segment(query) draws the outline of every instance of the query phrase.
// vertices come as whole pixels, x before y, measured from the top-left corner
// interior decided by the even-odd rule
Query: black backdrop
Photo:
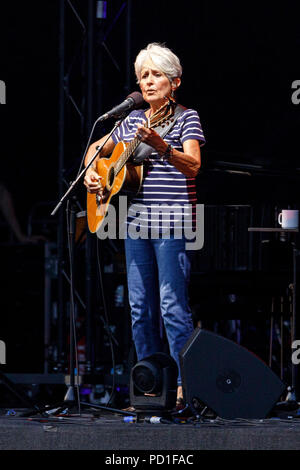
[[[130,91],[137,89],[132,65],[137,52],[149,42],[164,42],[180,56],[183,67],[183,78],[178,100],[186,106],[197,108],[199,112],[208,143],[203,151],[203,165],[214,166],[215,161],[235,162],[261,165],[265,168],[287,168],[293,172],[298,166],[298,132],[300,121],[300,106],[292,103],[292,83],[299,78],[299,47],[300,39],[297,2],[291,1],[283,5],[266,2],[218,2],[209,0],[184,2],[153,1],[148,5],[141,1],[132,1],[131,14],[131,43],[130,58],[125,55],[124,39],[126,32],[126,1],[107,1],[107,18],[98,29],[104,36],[111,55],[118,59],[119,71],[115,67],[110,58],[98,44],[102,57],[100,90],[95,91],[94,118],[125,98],[124,76],[128,59],[131,67]],[[24,217],[36,200],[56,201],[58,188],[58,60],[59,44],[58,37],[59,1],[1,2],[1,58],[0,79],[7,83],[7,104],[1,107],[1,149],[2,177],[11,189],[17,202],[19,217]],[[74,146],[68,141],[71,150],[66,156],[66,167],[76,167],[82,151],[74,136]],[[79,26],[71,22],[66,31],[66,44],[75,44],[80,34]],[[276,184],[276,194],[290,192],[295,199],[294,180],[287,187]],[[203,197],[208,200],[218,193],[218,185],[211,184]],[[95,75],[100,71],[97,53],[94,61]],[[121,12],[110,32],[109,26],[121,8]],[[80,11],[84,2],[78,0],[73,3]],[[74,86],[81,86],[79,77]],[[261,199],[269,196],[262,192]]]
[[[298,137],[300,120],[300,105],[292,102],[292,83],[300,78],[299,63],[300,30],[298,25],[299,9],[295,0],[284,4],[208,0],[181,2],[132,0],[131,5],[130,27],[131,45],[129,53],[126,49],[126,2],[121,0],[107,0],[107,18],[97,23],[97,35],[94,54],[95,97],[93,105],[93,120],[123,100],[128,93],[138,88],[133,74],[133,62],[138,51],[150,42],[165,42],[181,59],[183,67],[182,85],[178,94],[178,102],[198,110],[207,141],[203,151],[203,168],[198,179],[199,201],[205,203],[217,202],[290,204],[298,207],[299,197]],[[59,182],[58,168],[59,164],[58,134],[59,124],[59,0],[53,0],[22,2],[0,2],[1,36],[0,79],[6,82],[7,104],[0,106],[1,132],[1,178],[12,192],[18,216],[24,228],[32,206],[40,202],[50,202],[49,213],[58,200]],[[67,112],[65,167],[69,180],[77,172],[85,142],[78,131],[78,120],[70,106]],[[66,1],[68,12],[65,41],[67,67],[73,57],[82,32]],[[77,55],[74,68],[78,71],[72,76],[71,87],[74,97],[79,97],[85,78],[80,72],[84,66]],[[259,171],[250,178],[238,174],[224,173],[219,169],[231,164],[238,170],[244,165],[256,165]],[[86,1],[75,0],[71,3],[76,7],[86,23]],[[112,123],[108,121],[105,126],[96,130],[95,137],[109,129]],[[131,64],[130,81],[126,82],[127,63]],[[56,241],[55,229],[52,235]]]

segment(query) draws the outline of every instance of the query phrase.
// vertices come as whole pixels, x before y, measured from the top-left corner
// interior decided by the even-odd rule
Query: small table
[[[297,331],[296,314],[296,282],[297,278],[296,259],[300,252],[294,245],[293,250],[293,290],[292,288],[293,296],[293,304],[292,319],[293,323],[292,328],[292,344],[295,340],[300,339],[300,332]],[[260,232],[298,233],[299,229],[298,228],[284,229],[286,228],[262,227],[248,227],[248,232]],[[297,369],[300,365],[297,366],[296,364],[292,363],[292,388],[296,398],[296,400],[300,400],[300,387],[298,381]]]
[[[298,233],[300,229],[296,228],[285,229],[283,228],[278,228],[260,227],[249,227],[248,230],[250,232],[275,232]]]

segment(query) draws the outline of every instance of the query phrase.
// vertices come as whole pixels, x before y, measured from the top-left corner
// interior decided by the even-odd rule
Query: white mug
[[[282,211],[278,216],[278,223],[283,227],[281,228],[287,229],[298,228],[299,211],[297,210],[282,210]]]

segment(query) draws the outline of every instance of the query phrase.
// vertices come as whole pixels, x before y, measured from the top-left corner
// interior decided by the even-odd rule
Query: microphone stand
[[[71,216],[68,222],[69,231],[68,234],[68,238],[70,254],[70,269],[71,273],[70,278],[70,334],[70,358],[69,362],[70,376],[70,384],[66,393],[63,401],[52,406],[47,406],[23,413],[22,416],[30,416],[34,414],[41,414],[44,416],[56,415],[71,407],[76,406],[75,391],[75,366],[74,362],[75,330],[74,292],[73,287],[73,278],[72,274],[73,268],[73,251],[75,228],[75,215],[74,208],[71,208]],[[51,213],[51,216],[55,215],[70,194],[76,187],[87,170],[93,163],[111,136],[120,125],[125,116],[124,114],[115,124],[113,128],[101,146],[97,146],[96,151],[86,167],[81,171],[77,177],[71,184],[69,188]],[[116,409],[105,406],[88,403],[84,402],[80,403],[78,388],[78,380],[77,381],[77,408],[80,415],[80,405],[109,411],[131,416],[134,413],[123,410]],[[78,377],[78,368],[76,364],[76,376]]]

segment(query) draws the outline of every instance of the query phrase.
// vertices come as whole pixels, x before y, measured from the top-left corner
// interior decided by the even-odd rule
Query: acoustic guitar
[[[136,195],[140,190],[143,178],[143,162],[136,164],[129,159],[140,144],[140,138],[136,137],[129,143],[121,141],[117,144],[109,158],[102,157],[96,163],[96,171],[102,178],[101,182],[104,189],[102,195],[87,193],[87,215],[88,225],[90,232],[95,233],[101,226],[108,211],[112,197],[121,194],[124,192],[131,195]],[[158,127],[167,121],[172,119],[176,105],[173,99],[168,98],[168,102],[161,106],[147,121],[144,127],[153,128]]]

